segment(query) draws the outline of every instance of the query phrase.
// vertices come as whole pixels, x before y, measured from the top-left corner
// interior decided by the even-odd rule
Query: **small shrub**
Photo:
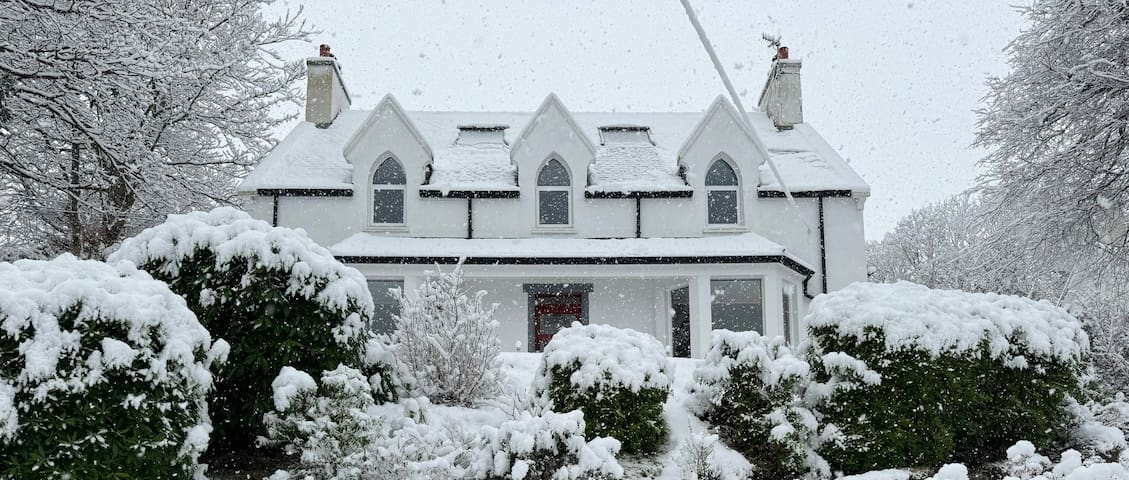
[[[630,454],[656,452],[666,441],[668,427],[663,416],[663,407],[669,393],[668,361],[662,344],[650,336],[633,330],[601,325],[574,325],[559,331],[545,347],[541,363],[534,380],[534,394],[540,407],[553,411],[562,412],[580,409],[584,414],[587,438],[612,437],[621,441],[623,451]]]
[[[826,476],[830,474],[829,466],[815,451],[822,441],[816,415],[804,402],[804,393],[810,381],[810,368],[807,362],[793,355],[782,337],[768,339],[755,332],[734,332],[719,329],[713,333],[711,350],[707,354],[702,365],[695,371],[690,408],[696,414],[716,426],[720,437],[732,448],[743,454],[754,466],[750,478],[761,479],[793,478],[809,473]]]
[[[716,464],[714,457],[715,448],[717,441],[717,435],[704,435],[699,432],[693,432],[692,436],[684,442],[678,454],[677,461],[683,479],[690,480],[725,480],[722,471]]]
[[[1048,303],[1003,295],[934,290],[906,282],[891,285],[857,284],[814,300],[807,318],[812,347],[808,353],[814,379],[822,386],[814,390],[823,395],[819,408],[825,420],[842,430],[843,437],[819,451],[836,469],[851,473],[883,468],[913,466],[935,467],[947,462],[981,463],[1022,439],[1045,445],[1063,442],[1072,425],[1067,399],[1078,390],[1080,369],[1088,342],[1079,322],[1064,311]]]
[[[368,365],[388,376],[393,372],[386,366],[366,364],[365,348],[371,336],[366,326],[374,308],[363,275],[335,260],[329,251],[313,243],[302,231],[273,227],[231,207],[168,217],[167,221],[123,242],[111,260],[130,260],[178,292],[213,335],[231,342],[230,360],[220,371],[209,404],[216,430],[212,450],[241,452],[253,447],[256,436],[261,433],[263,415],[271,409],[271,381],[284,365],[315,373],[342,365],[356,366]],[[386,390],[381,400],[390,399],[393,392]]]
[[[127,263],[114,266],[64,255],[52,261],[21,260],[12,264],[0,263],[0,459],[0,478],[144,478],[191,479],[197,472],[197,458],[207,446],[210,432],[205,397],[212,384],[211,362],[223,358],[227,345],[221,341],[214,342],[183,301],[164,285]]]
[[[468,406],[499,393],[501,386],[499,363],[500,344],[494,331],[497,325],[494,314],[497,303],[486,307],[483,302],[485,290],[470,294],[465,288],[460,264],[450,272],[439,271],[438,275],[427,278],[411,296],[398,293],[402,313],[396,318],[395,356],[405,370],[413,375],[413,391],[438,404]]]
[[[371,436],[379,432],[382,420],[372,412],[375,405],[372,386],[359,370],[341,366],[335,370],[322,372],[320,384],[307,374],[291,367],[284,367],[272,383],[275,411],[267,413],[264,418],[267,429],[267,437],[264,443],[284,446],[288,454],[299,455],[299,466],[289,473],[317,478],[344,479],[365,478],[378,459],[369,448]]]
[[[539,416],[524,411],[518,418],[503,423],[497,428],[487,426],[482,429],[476,455],[477,477],[492,480],[514,479],[535,480],[565,480],[570,479],[623,478],[623,469],[614,458],[620,447],[620,441],[606,437],[585,441],[585,423],[582,412],[574,411],[567,413],[544,412]]]

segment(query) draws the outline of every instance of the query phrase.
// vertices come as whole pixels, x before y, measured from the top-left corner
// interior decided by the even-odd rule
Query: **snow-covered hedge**
[[[623,478],[624,471],[615,458],[622,444],[614,438],[601,437],[586,441],[584,415],[579,411],[560,413],[545,411],[540,416],[522,411],[516,419],[504,422],[499,428],[485,426],[480,433],[474,467],[476,477],[494,480],[560,480],[606,478]]]
[[[809,473],[825,476],[830,475],[829,465],[815,451],[822,442],[820,434],[833,435],[834,428],[821,430],[816,415],[804,402],[804,393],[810,382],[810,368],[807,362],[793,354],[781,336],[770,340],[754,332],[733,332],[726,330],[715,330],[711,340],[711,347],[702,364],[694,373],[695,383],[691,388],[690,410],[715,426],[721,438],[732,448],[743,454],[755,467],[751,478],[766,479],[794,478]]]
[[[125,471],[134,478],[194,478],[197,457],[208,445],[210,429],[204,397],[212,385],[211,363],[226,354],[226,343],[213,340],[182,300],[164,285],[126,262],[115,266],[65,255],[51,261],[24,260],[0,264],[0,460],[0,478],[113,478]]]
[[[575,323],[570,327],[560,330],[546,346],[533,383],[535,398],[541,407],[552,411],[565,412],[578,409],[584,412],[587,438],[612,437],[620,440],[625,453],[655,452],[664,444],[668,431],[663,415],[663,406],[669,393],[671,382],[668,372],[668,362],[663,345],[651,336],[632,330],[603,325],[582,325]]]
[[[828,422],[842,429],[843,438],[819,451],[836,469],[851,472],[903,466],[935,466],[948,461],[983,461],[1023,438],[1046,446],[1071,431],[1067,397],[1078,390],[1080,367],[1087,350],[1087,338],[1079,322],[1063,310],[1048,303],[1013,296],[930,289],[906,281],[895,284],[858,283],[813,300],[807,320],[812,345],[808,354],[816,386],[808,390],[823,401],[818,408]]]
[[[268,443],[280,445],[298,458],[298,463],[291,471],[279,471],[272,479],[313,478],[336,480],[380,478],[450,478],[554,480],[608,478],[622,478],[623,470],[614,458],[621,444],[611,437],[585,441],[583,414],[578,411],[562,414],[547,411],[538,416],[528,412],[517,412],[517,417],[494,426],[486,425],[465,432],[463,423],[432,425],[426,422],[431,406],[424,400],[405,399],[403,405],[375,404],[370,383],[360,371],[342,366],[332,371],[323,372],[319,380],[291,367],[284,367],[272,384],[276,411],[267,414]]]
[[[358,368],[366,364],[365,346],[369,338],[367,324],[374,307],[363,275],[335,260],[329,251],[313,243],[303,231],[274,227],[233,208],[223,207],[211,211],[169,216],[167,221],[123,242],[111,260],[129,260],[169,284],[173,291],[181,295],[214,337],[226,339],[232,344],[230,360],[219,373],[214,394],[209,400],[216,431],[213,443],[225,449],[248,449],[262,429],[261,418],[271,407],[271,381],[284,365],[307,371],[319,372],[336,368],[340,363]],[[372,373],[388,377],[391,373],[387,365],[371,365]]]
[[[1082,454],[1072,449],[1063,452],[1057,463],[1037,452],[1035,445],[1028,441],[1020,441],[1007,449],[1007,460],[1004,466],[1006,480],[1129,480],[1129,452],[1124,453],[1114,462],[1109,462],[1099,457],[1084,458]]]
[[[412,376],[412,391],[438,404],[469,406],[493,396],[500,391],[499,355],[501,348],[495,332],[498,323],[494,318],[495,304],[485,305],[483,300],[487,292],[479,291],[472,293],[466,290],[461,264],[448,272],[439,271],[422,282],[415,292],[397,292],[401,312],[396,319],[395,345],[394,354],[402,368]]]

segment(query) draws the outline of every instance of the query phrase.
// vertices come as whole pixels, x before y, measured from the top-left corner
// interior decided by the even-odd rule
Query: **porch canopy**
[[[401,237],[372,233],[357,233],[330,247],[331,252],[341,261],[352,264],[453,264],[462,259],[465,265],[662,265],[779,263],[807,278],[815,271],[809,265],[789,253],[780,245],[754,233],[690,238],[627,238],[621,239],[541,238],[478,239]]]

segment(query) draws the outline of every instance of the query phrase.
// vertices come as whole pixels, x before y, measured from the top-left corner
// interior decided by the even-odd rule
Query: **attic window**
[[[599,127],[600,139],[601,145],[655,145],[650,136],[650,128],[647,126],[631,125],[608,125]]]
[[[505,130],[510,127],[508,125],[486,124],[482,125],[458,125],[459,133],[456,141],[456,145],[480,145],[485,144],[508,145],[504,138]]]

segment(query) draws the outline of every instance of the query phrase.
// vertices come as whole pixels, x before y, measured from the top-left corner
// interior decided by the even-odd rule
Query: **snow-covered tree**
[[[1061,258],[1070,253],[1069,262],[1086,270],[1123,267],[1129,254],[1125,213],[1129,205],[1129,4],[1121,0],[1037,0],[1021,10],[1031,23],[1007,49],[1011,71],[1004,77],[990,79],[986,106],[981,112],[977,144],[990,150],[982,162],[985,172],[980,182],[987,220],[995,226],[992,242],[1036,256]]]
[[[282,61],[271,48],[279,43],[305,37],[304,27],[293,15],[274,21],[264,19],[261,9],[271,0],[79,0],[64,2],[13,0],[0,2],[0,157],[0,216],[18,226],[0,234],[0,251],[12,244],[37,246],[32,253],[68,251],[83,257],[100,256],[106,247],[171,213],[233,202],[235,179],[271,147],[270,133],[282,120],[271,107],[298,97],[292,83],[305,73],[300,63]]]
[[[500,351],[500,344],[495,332],[497,325],[494,315],[497,304],[485,305],[483,299],[488,292],[479,291],[472,294],[466,290],[461,264],[450,271],[438,271],[436,275],[429,277],[410,296],[397,291],[402,313],[396,317],[395,355],[405,368],[414,375],[416,392],[439,404],[470,405],[497,393],[500,388],[498,355]]]

